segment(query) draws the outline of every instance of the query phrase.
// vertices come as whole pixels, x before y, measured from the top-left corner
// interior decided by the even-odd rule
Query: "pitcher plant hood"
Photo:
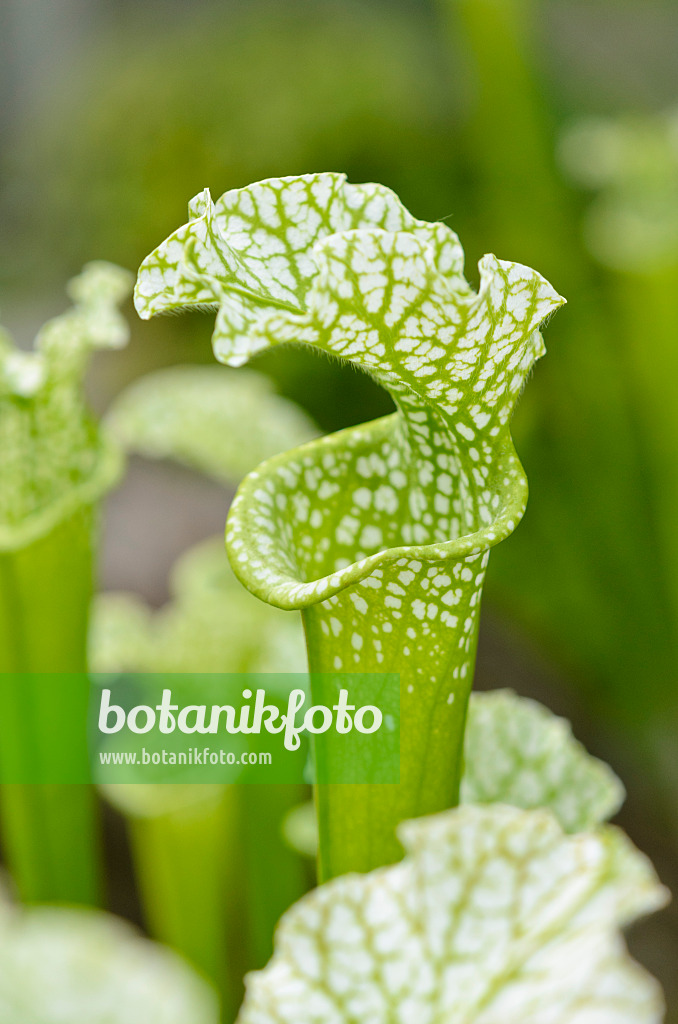
[[[463,252],[456,234],[445,225],[416,220],[389,189],[377,184],[350,185],[341,173],[321,173],[265,181],[228,192],[213,204],[207,189],[189,204],[189,220],[143,262],[136,287],[136,307],[142,317],[187,306],[217,307],[213,347],[218,360],[235,367],[277,343],[303,343],[361,367],[391,393],[398,412],[378,421],[345,430],[268,461],[244,480],[230,513],[226,540],[235,571],[255,594],[283,608],[299,608],[323,601],[350,585],[371,578],[387,563],[440,563],[482,553],[510,533],[523,513],[527,491],[525,477],[510,440],[509,418],[530,369],[544,350],[538,327],[564,301],[543,277],[529,268],[487,255],[480,262],[480,287],[476,293],[463,278]]]

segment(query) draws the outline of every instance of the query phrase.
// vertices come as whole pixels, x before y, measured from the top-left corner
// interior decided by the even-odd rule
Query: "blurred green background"
[[[161,0],[6,0],[0,9],[0,219],[0,268],[3,321],[26,344],[41,321],[62,308],[63,283],[89,259],[108,259],[132,268],[185,218],[187,200],[207,185],[214,195],[264,177],[316,170],[345,170],[351,180],[385,182],[422,219],[444,219],[462,238],[472,283],[478,258],[487,251],[534,266],[569,300],[545,333],[549,356],[538,365],[516,416],[514,434],[532,486],[525,522],[490,560],[476,686],[511,686],[567,715],[592,751],[608,759],[626,782],[630,797],[619,821],[654,859],[664,881],[678,893],[678,168],[678,4],[669,0],[424,0],[217,2]],[[156,605],[164,601],[167,569],[182,549],[222,528],[225,513],[221,491],[189,474],[135,463],[124,487],[110,500],[101,586],[137,590]],[[254,363],[329,431],[388,412],[389,400],[369,378],[296,348],[267,354]],[[179,362],[211,362],[211,317],[198,314],[141,324],[130,310],[134,341],[125,353],[100,356],[91,384],[93,405],[102,410],[125,384],[149,369]],[[664,981],[673,1021],[678,1021],[678,911],[669,909],[631,934],[632,950]],[[109,846],[115,909],[136,916],[121,833],[111,818]]]

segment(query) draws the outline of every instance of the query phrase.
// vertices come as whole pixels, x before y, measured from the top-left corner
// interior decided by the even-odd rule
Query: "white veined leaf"
[[[128,326],[118,307],[131,291],[132,278],[129,272],[111,264],[96,262],[88,264],[67,288],[74,306],[41,327],[32,352],[19,351],[3,331],[0,336],[0,551],[20,548],[43,536],[78,507],[94,502],[115,480],[121,468],[121,458],[116,445],[94,425],[83,394],[83,379],[91,351],[102,348],[119,348],[127,342]]]
[[[189,204],[189,220],[142,263],[134,297],[141,316],[202,304],[218,307],[213,343],[218,360],[237,367],[263,348],[289,342],[309,344],[367,370],[392,393],[399,411],[392,417],[308,445],[301,455],[267,463],[266,471],[246,479],[229,517],[227,542],[236,573],[258,596],[282,607],[301,608],[323,601],[407,555],[415,562],[461,564],[464,557],[479,555],[514,529],[525,504],[525,478],[509,439],[508,420],[530,368],[544,350],[538,327],[564,301],[539,274],[527,267],[485,256],[480,264],[481,285],[477,295],[463,278],[463,253],[457,237],[446,225],[416,220],[391,191],[377,184],[352,185],[339,173],[321,173],[262,181],[227,193],[213,204],[207,190]],[[450,616],[441,592],[428,596],[442,616]]]
[[[482,804],[503,803],[527,809],[550,808],[566,832],[588,831],[615,815],[625,796],[621,782],[606,764],[590,755],[573,736],[569,722],[552,714],[549,710],[535,701],[518,697],[507,689],[477,694],[471,696],[465,735],[465,764],[460,797],[461,802]]]
[[[189,1024],[218,1024],[219,1016],[216,996],[206,983],[175,953],[144,938],[124,921],[98,911],[45,907],[21,909],[4,904],[0,918],[0,1020],[5,1024]]]
[[[660,1024],[663,1002],[658,984],[629,957],[618,929],[664,904],[667,896],[649,863],[618,830],[608,827],[596,834],[566,836],[550,812],[522,810],[505,806],[469,806],[402,825],[399,833],[408,854],[400,864],[364,875],[345,875],[315,890],[284,915],[277,932],[274,956],[264,970],[249,975],[239,1024],[343,1024],[360,1020],[376,1024],[528,1024]]]

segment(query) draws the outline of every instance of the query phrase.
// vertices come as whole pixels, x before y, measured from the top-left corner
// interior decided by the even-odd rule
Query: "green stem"
[[[382,635],[387,625],[390,651],[398,652],[387,665],[369,643],[363,646],[356,668],[346,663],[348,642],[334,643],[328,636],[329,619],[349,624],[354,616],[353,587],[337,595],[338,603],[321,603],[303,610],[311,674],[338,671],[337,657],[343,657],[342,671],[400,674],[400,784],[332,784],[316,786],[315,798],[319,829],[319,881],[352,871],[365,872],[400,859],[402,853],[394,832],[400,821],[442,810],[457,805],[463,752],[463,736],[477,643],[479,599],[487,556],[477,555],[455,563],[411,563],[419,566],[419,578],[409,581],[409,600],[415,600],[421,586],[438,575],[462,581],[463,593],[454,611],[455,625],[445,623],[439,614],[414,631],[411,616],[394,619],[392,602],[372,601],[362,629],[366,635]],[[383,568],[382,587],[401,586],[402,569],[397,565]]]
[[[135,866],[147,927],[153,937],[172,946],[183,954],[216,985],[221,995],[224,1020],[234,1019],[240,996],[240,965],[228,962],[232,949],[232,923],[241,919],[239,874],[240,868],[233,841],[237,831],[237,798],[233,787],[215,787],[215,796],[164,814],[127,818]]]
[[[287,811],[296,806],[304,799],[305,789],[301,785],[240,785],[242,837],[246,867],[248,922],[250,937],[250,961],[247,965],[248,970],[262,968],[272,955],[274,931],[282,914],[308,890],[311,881],[300,856],[284,842],[281,829],[283,819]]]
[[[244,993],[241,979],[247,971],[263,967],[272,954],[272,937],[280,915],[308,889],[309,883],[301,858],[283,843],[280,825],[285,812],[304,798],[302,786],[215,786],[213,795],[166,813],[150,815],[127,814],[136,874],[149,933],[180,951],[217,986],[221,996],[224,1021],[234,1020]]]
[[[75,769],[74,777],[86,777],[88,761],[86,722],[89,697],[85,673],[88,612],[92,591],[92,509],[81,509],[46,536],[25,547],[0,554],[0,741],[5,779],[42,777],[42,783],[9,783],[0,788],[0,821],[5,856],[22,898],[27,901],[54,901],[96,903],[100,901],[100,856],[95,799],[92,787],[84,784],[58,785],[44,783],[45,773],[60,777]]]

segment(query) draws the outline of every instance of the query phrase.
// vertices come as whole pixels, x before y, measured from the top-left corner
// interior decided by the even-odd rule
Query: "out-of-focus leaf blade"
[[[247,370],[237,376],[224,368],[198,366],[176,366],[146,375],[128,387],[117,400],[108,416],[108,424],[125,449],[150,458],[169,458],[185,464],[204,473],[222,483],[233,484],[266,458],[318,436],[314,425],[298,406],[276,394],[270,380],[262,374]]]
[[[465,736],[465,765],[460,794],[461,802],[483,804],[502,803],[526,809],[547,808],[552,811],[566,832],[583,832],[594,828],[614,815],[624,800],[624,789],[618,778],[605,763],[591,756],[573,737],[569,723],[534,701],[518,697],[508,690],[472,694]]]
[[[94,911],[41,908],[24,910],[3,906],[0,924],[0,1017],[4,1024],[112,1024],[217,1024],[219,1017],[215,995],[176,953],[145,940],[123,921]]]
[[[628,957],[618,930],[632,920],[663,905],[667,897],[647,860],[616,830],[608,828],[596,835],[565,836],[550,812],[528,812],[507,806],[467,807],[405,824],[399,831],[408,854],[401,864],[365,875],[350,875],[321,886],[288,912],[279,926],[274,957],[263,971],[250,975],[239,1024],[344,1024],[357,1020],[383,1022],[472,1020],[476,1024],[523,1024],[528,1019],[552,1024],[586,1024],[597,1018],[609,1024],[660,1024],[663,1000],[657,983]]]

